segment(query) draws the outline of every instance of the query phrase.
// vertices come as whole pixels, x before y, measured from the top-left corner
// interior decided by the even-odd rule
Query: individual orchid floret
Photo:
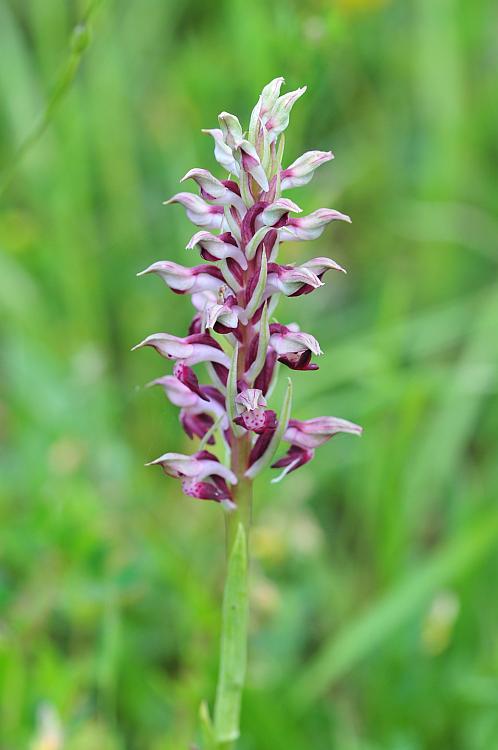
[[[335,220],[339,220],[351,223],[350,217],[338,211],[332,209],[320,208],[307,216],[301,217],[293,217],[289,219],[285,227],[281,228],[280,237],[281,241],[293,241],[312,240],[318,238],[323,232],[326,226],[331,222]]]
[[[238,328],[239,320],[239,315],[242,309],[236,302],[236,297],[231,295],[221,303],[208,304],[204,309],[204,327],[208,329],[212,329],[219,333],[228,333],[232,329]]]
[[[313,449],[322,445],[335,435],[339,433],[344,432],[358,435],[362,435],[362,429],[359,425],[344,419],[333,417],[319,417],[312,419],[303,421],[299,420],[290,420],[283,439],[287,442],[305,449]]]
[[[204,169],[195,168],[190,170],[179,182],[183,182],[189,179],[193,179],[199,186],[202,198],[206,201],[221,205],[234,205],[242,215],[245,211],[245,207],[240,196],[240,191],[236,182],[228,180],[221,181],[212,175],[209,171]]]
[[[203,362],[213,362],[229,367],[230,361],[218,343],[208,334],[195,334],[182,338],[164,332],[151,335],[135,346],[133,350],[149,346],[153,348],[162,356],[169,359],[180,360],[186,365],[191,366]]]
[[[289,420],[288,426],[283,436],[284,440],[292,445],[284,456],[272,464],[272,468],[282,468],[285,470],[272,482],[278,482],[288,474],[312,460],[314,456],[315,449],[329,440],[335,435],[342,432],[358,435],[362,435],[362,428],[358,425],[347,420],[334,417],[319,417],[304,421],[298,420]]]
[[[154,273],[162,278],[172,291],[181,294],[187,293],[192,294],[209,290],[217,292],[221,287],[227,285],[220,269],[214,266],[202,265],[190,268],[181,265],[170,261],[158,261],[136,275],[141,276]]]
[[[264,87],[255,109],[257,108],[257,114],[259,118],[264,120],[265,115],[270,112],[271,112],[276,103],[279,96],[281,87],[285,81],[283,77],[277,77]]]
[[[213,129],[203,129],[202,132],[212,136],[215,142],[215,148],[214,153],[216,161],[230,174],[232,174],[238,178],[240,175],[240,167],[234,156],[231,148],[227,144],[224,139],[223,131],[219,128]]]
[[[321,165],[335,158],[330,150],[326,152],[316,150],[307,152],[294,161],[290,166],[280,172],[281,186],[283,190],[308,184],[313,177],[315,170]]]
[[[212,261],[223,260],[230,258],[234,259],[244,271],[248,266],[247,259],[243,252],[238,246],[231,233],[225,233],[221,235],[214,235],[206,231],[199,231],[190,239],[186,247],[189,250],[198,247],[201,255],[206,260]]]
[[[179,203],[185,208],[188,219],[197,226],[209,229],[220,230],[224,224],[224,213],[223,206],[217,205],[211,206],[201,197],[191,193],[185,192],[181,192],[164,202],[164,205]]]
[[[236,116],[227,112],[221,112],[218,118],[224,141],[232,150],[237,150],[244,139],[244,136],[240,122]]]
[[[264,209],[258,218],[259,218],[262,225],[273,226],[282,220],[283,217],[287,216],[289,212],[296,213],[302,212],[302,210],[299,206],[289,199],[283,198],[279,198]]]
[[[312,355],[320,355],[323,353],[317,340],[310,334],[295,330],[294,326],[286,326],[278,323],[270,324],[270,345],[278,355],[278,360],[291,369],[296,370],[317,370],[318,366],[311,362]]]
[[[346,274],[346,270],[335,261],[327,257],[316,257],[304,262],[304,263],[299,266],[301,269],[306,268],[312,272],[321,280],[326,272],[329,270],[335,270]]]
[[[260,389],[250,388],[240,392],[235,399],[235,403],[238,416],[234,419],[235,423],[247,430],[260,434],[269,430],[274,431],[277,425],[276,413],[272,410],[266,409],[267,402]]]
[[[269,277],[269,283],[274,284],[276,289],[278,288],[290,297],[295,297],[310,293],[319,286],[323,286],[322,278],[328,270],[334,270],[346,273],[345,269],[331,259],[324,257],[319,257],[307,261],[294,269],[296,273],[308,273],[312,274],[312,280],[308,283],[296,284],[292,287],[288,281],[284,286],[280,279],[275,279],[273,276]],[[318,285],[317,280],[320,282]]]
[[[263,117],[263,121],[270,136],[270,143],[274,142],[278,137],[287,127],[289,123],[290,112],[294,104],[306,91],[308,87],[303,87],[279,97],[271,108],[269,112]]]
[[[162,467],[165,474],[182,480],[182,490],[185,494],[198,499],[219,501],[229,507],[233,508],[232,494],[227,484],[237,485],[237,478],[233,472],[219,461],[214,455],[207,451],[201,451],[190,456],[178,453],[167,453],[148,463],[147,466],[158,465]]]
[[[316,289],[324,285],[317,275],[309,268],[302,266],[279,265],[275,263],[271,263],[268,267],[266,294],[271,295],[277,293],[281,293],[288,296],[293,296],[305,286],[311,289]]]

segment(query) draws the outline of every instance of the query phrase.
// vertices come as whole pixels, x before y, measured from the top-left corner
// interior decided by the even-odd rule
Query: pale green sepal
[[[257,103],[253,109],[251,115],[249,128],[248,135],[248,140],[257,148],[257,137],[258,133],[259,119],[261,107],[261,96],[260,96]]]
[[[255,233],[251,239],[247,244],[245,249],[245,253],[248,260],[252,260],[256,253],[258,247],[268,233],[270,231],[275,228],[272,226],[263,226]]]
[[[225,204],[224,211],[224,217],[227,224],[231,233],[238,243],[241,241],[241,235],[240,228],[236,221],[233,217],[231,211],[231,206]]]
[[[268,319],[269,321],[268,306],[266,302],[265,303],[262,312],[260,323],[258,345],[256,357],[246,374],[246,378],[251,384],[261,371],[264,365],[268,348],[270,335]]]
[[[201,728],[203,743],[203,750],[217,750],[218,745],[217,742],[213,724],[210,716],[207,702],[203,700],[200,705],[199,712],[199,717]]]
[[[230,270],[227,262],[224,258],[220,263],[220,268],[225,280],[232,290],[232,291],[236,293],[241,290],[241,287],[237,280]]]
[[[271,155],[270,142],[268,132],[264,126],[262,129],[262,149],[261,162],[266,174],[271,177]]]
[[[228,416],[230,427],[236,437],[240,437],[245,431],[237,425],[233,421],[236,416],[235,411],[235,399],[237,395],[237,375],[238,353],[238,343],[233,350],[227,382],[226,389],[226,395],[225,399],[227,416]]]
[[[278,448],[284,433],[287,428],[291,410],[292,402],[292,381],[288,377],[288,383],[279,418],[278,426],[264,454],[245,472],[245,476],[252,479],[260,473],[265,468],[270,464]]]
[[[248,594],[247,575],[247,553],[246,534],[243,526],[240,522],[229,558],[222,614],[222,634],[220,668],[214,715],[215,740],[220,744],[236,740],[240,735],[239,724],[241,697],[245,678],[247,649],[246,639],[247,627]]]
[[[258,281],[250,300],[244,311],[245,320],[249,322],[252,317],[256,312],[262,303],[267,281],[267,259],[266,252],[263,250],[261,257],[261,263]]]
[[[275,201],[279,198],[281,194],[281,173],[282,163],[285,145],[285,135],[282,133],[278,142],[278,147],[272,165],[272,175],[275,174],[276,176],[276,180]]]
[[[239,183],[241,194],[242,199],[246,207],[249,208],[253,205],[254,202],[249,185],[250,175],[245,172],[241,166],[241,174]]]

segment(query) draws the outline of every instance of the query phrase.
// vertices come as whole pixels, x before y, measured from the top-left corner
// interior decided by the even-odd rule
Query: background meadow
[[[319,0],[231,1],[109,0],[93,5],[58,0],[0,0],[0,750],[181,750],[194,741],[201,698],[212,699],[216,675],[224,548],[220,508],[181,496],[178,484],[142,464],[168,450],[190,451],[189,440],[179,431],[176,409],[145,383],[167,372],[169,366],[150,350],[130,354],[130,347],[151,332],[165,329],[181,336],[191,316],[188,300],[173,296],[157,278],[136,279],[134,274],[159,258],[194,264],[184,247],[192,232],[180,206],[162,207],[188,168],[202,165],[219,174],[204,127],[215,127],[218,111],[231,110],[246,122],[259,91],[273,76],[285,75],[288,90],[306,83],[309,91],[293,109],[284,162],[311,148],[332,149],[337,159],[320,169],[311,185],[291,193],[305,211],[328,205],[351,214],[353,225],[333,225],[315,243],[283,247],[286,262],[327,254],[349,269],[311,296],[281,303],[278,316],[316,334],[325,352],[318,373],[295,373],[296,417],[332,414],[360,422],[366,430],[361,441],[343,434],[318,451],[314,462],[278,485],[269,485],[269,471],[258,481],[253,544],[250,668],[243,709],[243,750],[491,750],[498,745],[498,561],[497,364],[498,360],[496,27],[498,8],[491,0]]]

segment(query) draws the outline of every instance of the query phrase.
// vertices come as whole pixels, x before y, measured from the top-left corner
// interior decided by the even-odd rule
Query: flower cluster
[[[318,370],[313,358],[323,354],[317,340],[294,324],[285,325],[271,321],[280,296],[296,297],[310,293],[324,285],[323,277],[330,270],[344,272],[342,267],[328,257],[316,257],[296,265],[277,263],[280,243],[317,239],[332,220],[350,221],[350,217],[335,210],[322,208],[302,217],[300,207],[281,192],[308,184],[317,168],[333,158],[332,152],[309,151],[282,169],[284,136],[292,107],[305,91],[304,87],[280,96],[283,78],[276,78],[264,88],[252,113],[248,133],[244,132],[236,116],[223,111],[219,116],[219,128],[204,131],[214,138],[214,157],[228,174],[228,179],[219,179],[205,169],[191,169],[182,180],[195,182],[200,193],[179,192],[165,203],[182,205],[190,221],[199,229],[186,244],[186,250],[198,253],[204,262],[189,268],[171,261],[157,261],[140,273],[159,275],[175,294],[189,295],[196,311],[186,337],[163,333],[151,334],[134,348],[152,346],[160,355],[174,362],[173,372],[152,382],[163,388],[171,402],[180,408],[180,421],[188,437],[201,439],[199,450],[191,455],[166,453],[150,463],[160,465],[168,475],[181,479],[183,492],[197,498],[215,500],[231,507],[236,499],[234,488],[241,476],[252,478],[268,465],[283,470],[277,480],[313,459],[315,449],[339,432],[362,433],[358,425],[331,416],[302,421],[290,419],[291,397],[290,382],[279,416],[267,404],[280,364],[292,370]],[[226,464],[205,448],[219,436],[225,444]],[[193,368],[203,362],[212,383],[202,386]],[[274,461],[281,440],[289,445],[286,454]]]

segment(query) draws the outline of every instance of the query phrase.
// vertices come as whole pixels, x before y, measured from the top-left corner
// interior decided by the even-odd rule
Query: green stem
[[[218,750],[232,750],[240,732],[240,708],[246,668],[248,602],[248,546],[251,517],[252,495],[252,481],[244,478],[242,468],[247,466],[247,457],[250,446],[248,438],[244,437],[236,441],[233,451],[232,465],[239,478],[235,494],[236,509],[226,513],[226,530],[227,572],[223,603],[220,666],[214,713],[214,731]]]

